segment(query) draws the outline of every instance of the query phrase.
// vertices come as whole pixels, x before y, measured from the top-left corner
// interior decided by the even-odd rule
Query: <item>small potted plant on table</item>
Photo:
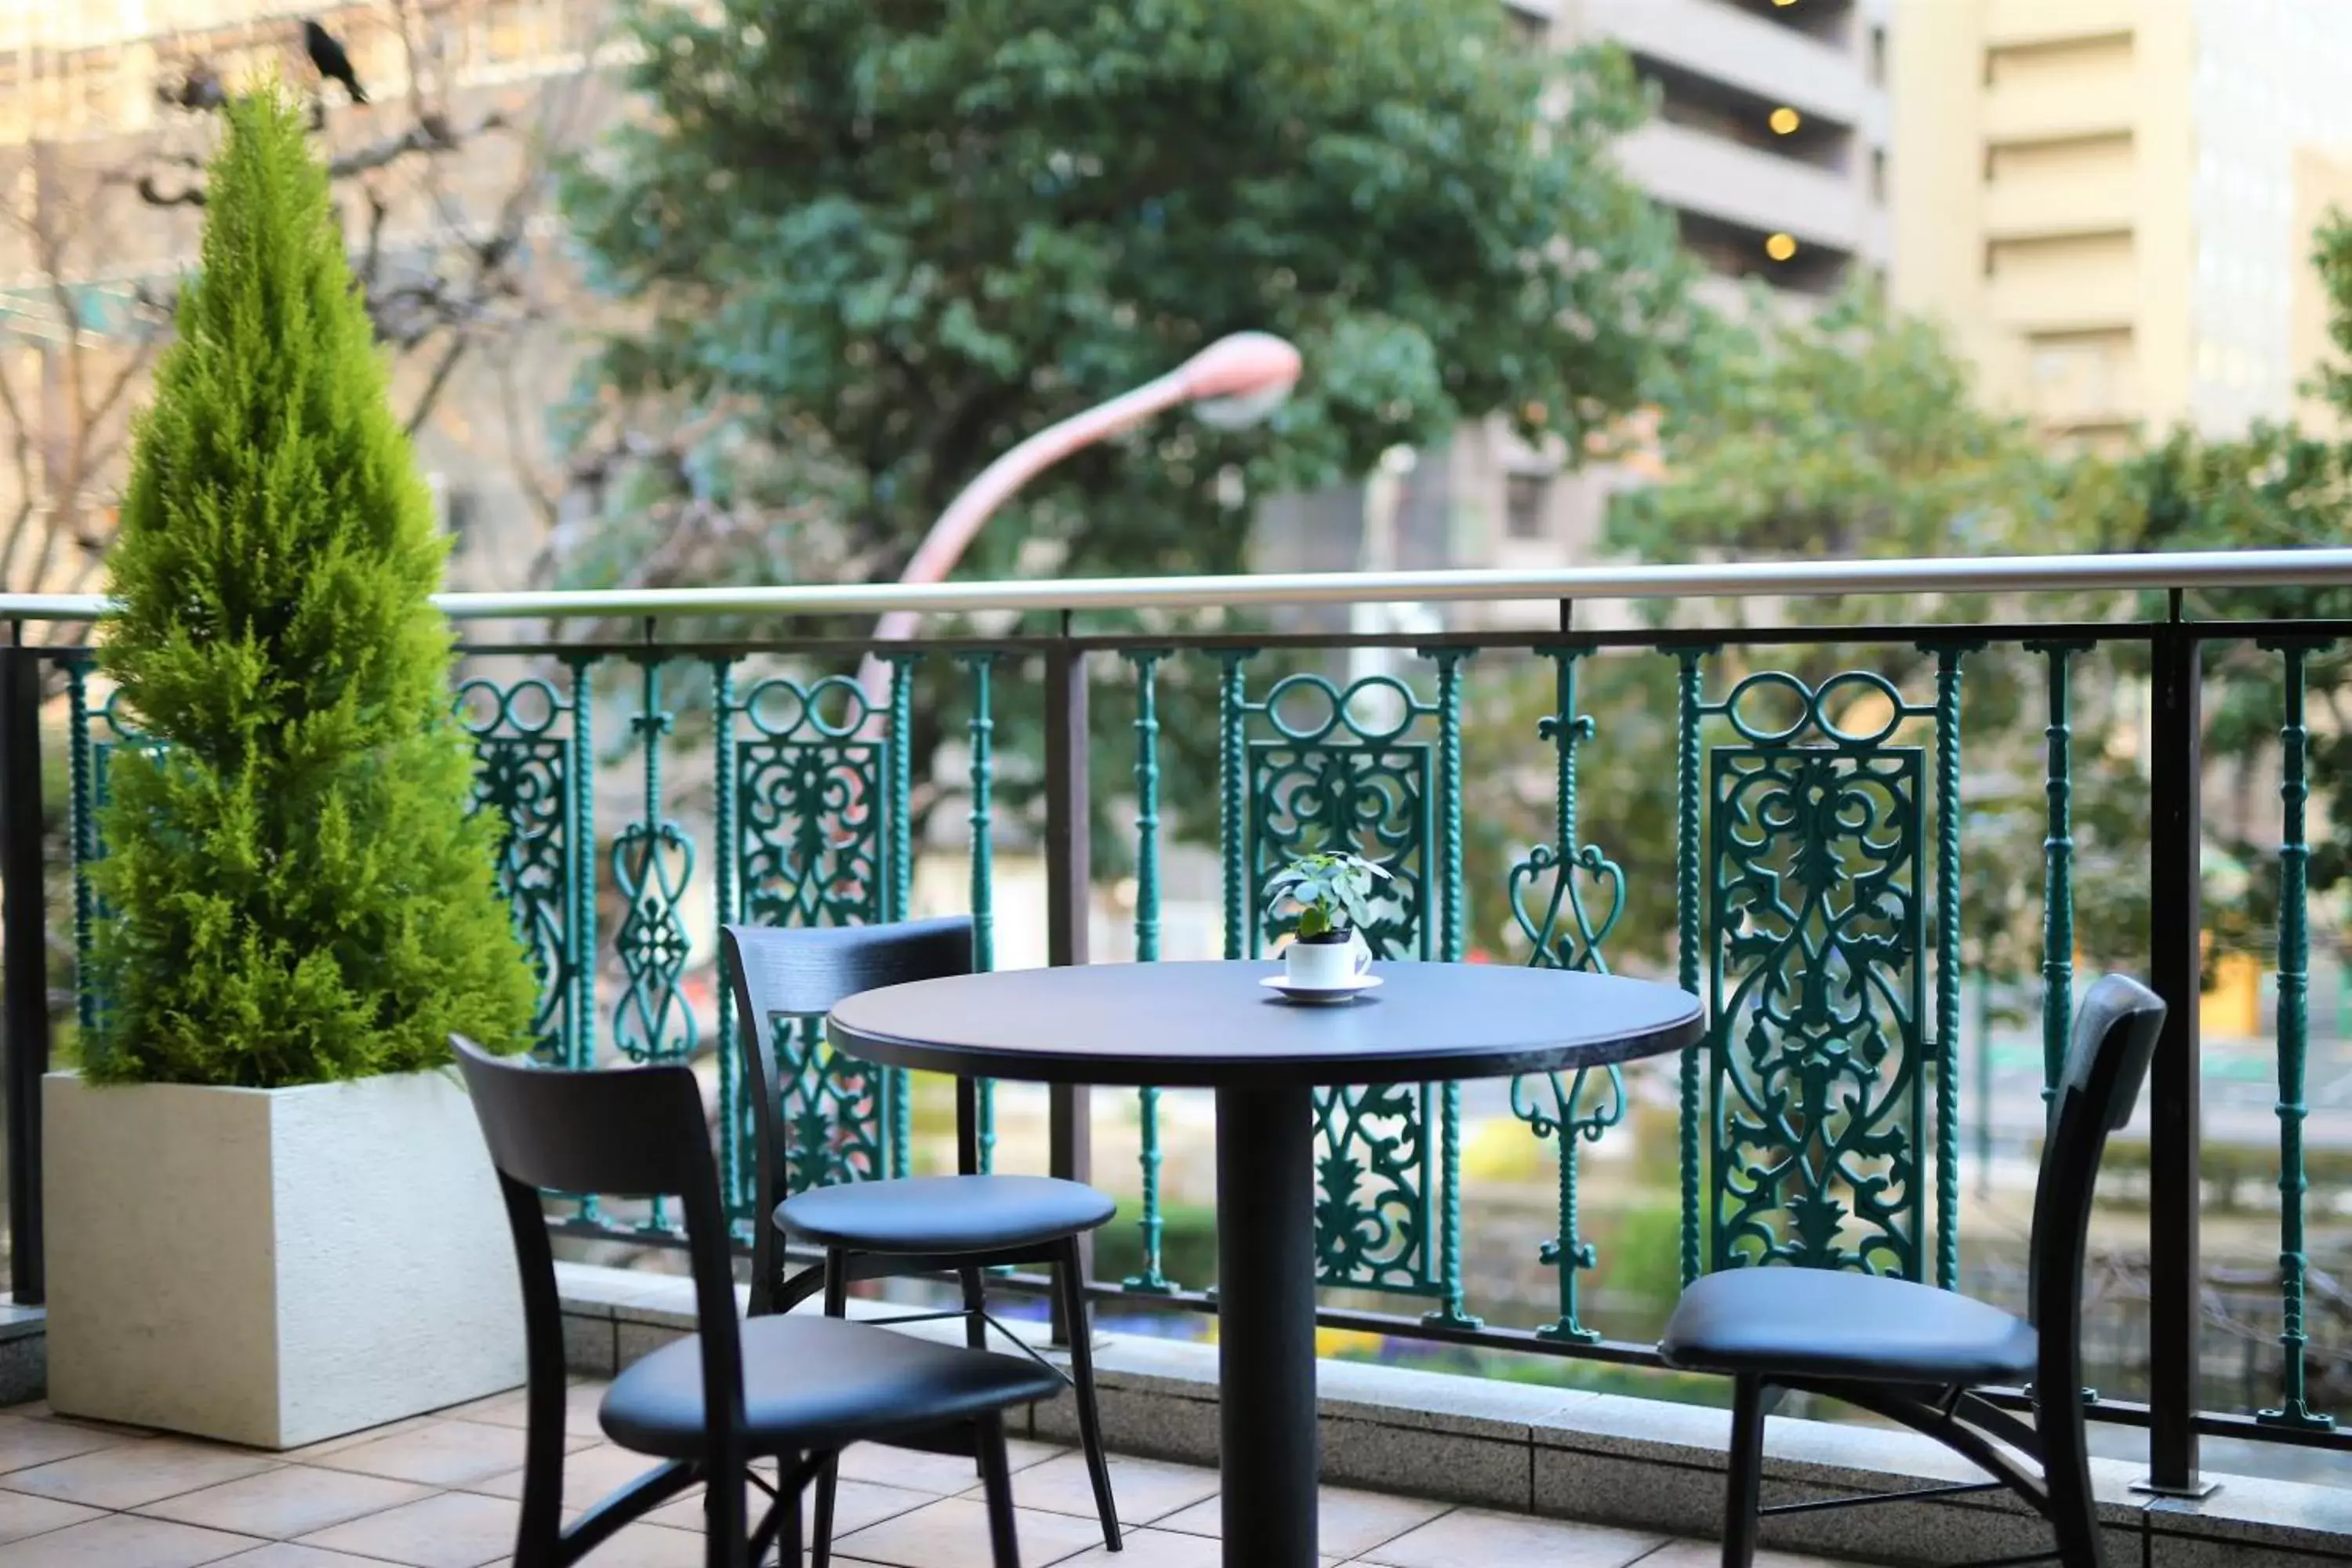
[[[1268,885],[1268,917],[1279,928],[1287,926],[1293,938],[1284,951],[1286,972],[1278,986],[1294,998],[1345,997],[1379,984],[1378,977],[1369,974],[1372,955],[1361,931],[1373,920],[1372,901],[1378,883],[1389,879],[1384,868],[1347,852],[1320,852],[1299,857],[1276,874]]]

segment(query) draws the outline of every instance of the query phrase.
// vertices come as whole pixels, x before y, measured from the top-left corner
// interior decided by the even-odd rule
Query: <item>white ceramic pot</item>
[[[1286,979],[1290,984],[1303,989],[1333,990],[1349,986],[1369,971],[1373,957],[1360,933],[1351,930],[1342,942],[1293,941],[1285,950]]]
[[[290,1448],[515,1387],[525,1375],[520,1290],[501,1198],[468,1098],[453,1073],[428,1072],[268,1090],[183,1085],[92,1086],[69,1072],[47,1076],[43,1100],[50,1404],[60,1414],[184,1432],[263,1448]]]

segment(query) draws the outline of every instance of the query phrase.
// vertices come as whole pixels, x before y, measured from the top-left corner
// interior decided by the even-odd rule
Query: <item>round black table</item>
[[[1598,1066],[1674,1051],[1699,1041],[1704,1026],[1696,999],[1675,987],[1622,978],[1511,966],[1404,963],[1376,965],[1383,986],[1341,1005],[1295,1006],[1258,984],[1280,965],[1234,962],[1093,965],[955,976],[872,990],[841,1002],[827,1020],[833,1045],[869,1062],[957,1075],[1066,1084],[1208,1088],[1217,1090],[1220,1357],[1223,1560],[1229,1568],[1312,1568],[1317,1562],[1318,1438],[1315,1375],[1314,1089],[1333,1086],[1444,1080]]]

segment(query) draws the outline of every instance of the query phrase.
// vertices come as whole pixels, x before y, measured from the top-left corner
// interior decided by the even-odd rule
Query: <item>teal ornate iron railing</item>
[[[1370,939],[1383,959],[1457,961],[1468,948],[1465,772],[1542,763],[1553,794],[1550,837],[1507,862],[1496,896],[1526,963],[1606,971],[1632,896],[1629,850],[1672,872],[1673,971],[1709,1005],[1713,1028],[1672,1077],[1677,1271],[1769,1264],[1883,1269],[1953,1287],[1959,1278],[1963,904],[1969,855],[1961,721],[1979,647],[2038,658],[2045,679],[2041,981],[2042,1080],[2056,1074],[2076,977],[2074,684],[2085,660],[2108,647],[2158,647],[2154,711],[2179,711],[2181,641],[2271,649],[2280,690],[2276,1078],[2280,1204],[2275,1403],[2184,1419],[2197,1384],[2196,1226],[2161,1211],[2150,1237],[2156,1355],[2148,1407],[2099,1399],[2101,1414],[2157,1424],[2159,1478],[2193,1473],[2197,1429],[2338,1442],[2314,1391],[2309,1255],[2310,654],[2352,627],[2324,622],[2168,622],[1460,636],[1423,639],[1199,635],[1008,637],[893,648],[887,700],[839,676],[855,646],[784,640],[719,647],[654,636],[628,645],[481,647],[457,698],[481,761],[477,802],[505,823],[499,870],[541,979],[540,1049],[552,1064],[688,1059],[732,1037],[731,1001],[694,967],[698,931],[727,919],[819,925],[903,918],[914,906],[918,802],[963,795],[977,965],[996,962],[999,833],[1028,831],[1002,755],[1000,694],[1026,683],[1047,645],[1093,655],[1091,679],[1132,688],[1134,723],[1097,744],[1131,747],[1131,765],[1100,773],[1101,799],[1129,802],[1139,960],[1161,954],[1172,683],[1216,691],[1214,811],[1227,955],[1263,952],[1265,882],[1291,854],[1330,844],[1368,855],[1394,874]],[[1642,1361],[1595,1327],[1591,1279],[1606,1262],[1580,1210],[1583,1154],[1632,1118],[1627,1075],[1615,1068],[1511,1083],[1508,1111],[1556,1162],[1551,1234],[1536,1254],[1555,1298],[1530,1329],[1486,1328],[1466,1269],[1462,1098],[1453,1084],[1338,1090],[1318,1099],[1320,1263],[1328,1286],[1420,1300],[1418,1316],[1332,1309],[1332,1324],[1527,1351]],[[2059,563],[1918,563],[1529,574],[1118,584],[961,585],[905,595],[918,607],[1083,610],[1380,598],[1535,597],[1537,588],[1647,595],[2277,584],[2291,574],[2352,583],[2352,553]],[[914,1142],[913,1085],[833,1055],[814,1026],[778,1040],[778,1083],[794,1186],[907,1173]],[[1580,815],[1580,769],[1613,741],[1579,706],[1582,681],[1601,660],[1647,660],[1672,686],[1669,845],[1594,844]],[[93,825],[111,747],[134,743],[79,651],[18,647],[8,668],[62,665],[77,865],[103,853]],[[454,614],[668,615],[894,607],[894,590],[593,597],[452,596]],[[1166,1263],[1167,1106],[1149,1089],[1137,1101],[1139,1268],[1103,1292],[1179,1309],[1199,1307],[1210,1280],[1171,1279]],[[1550,701],[1513,758],[1469,754],[1464,714],[1478,685],[1529,660],[1549,673]],[[961,778],[916,774],[917,674],[967,701]],[[723,1051],[718,1114],[730,1196],[748,1226],[750,1104]],[[2176,1006],[2159,1071],[2195,1070],[2194,976],[2158,974]],[[1311,668],[1318,649],[1385,647],[1395,672],[1347,681]],[[77,876],[74,946],[85,954],[100,911]],[[1000,1155],[992,1095],[975,1103],[982,1166]],[[2171,721],[2150,766],[2195,769]],[[2164,1159],[2195,1176],[2197,1143],[2160,1131]],[[89,614],[86,603],[14,601],[20,617]],[[2184,896],[2162,854],[2151,862],[2158,904]],[[1811,649],[1804,677],[1771,665],[1773,648]],[[0,773],[16,822],[26,791],[21,766]],[[95,1024],[104,999],[82,991],[76,1016]]]

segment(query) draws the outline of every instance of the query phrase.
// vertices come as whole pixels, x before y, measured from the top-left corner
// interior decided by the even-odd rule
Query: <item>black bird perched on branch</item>
[[[306,18],[303,24],[306,48],[310,60],[321,78],[337,80],[344,85],[352,103],[365,106],[370,100],[360,84],[344,46],[313,19]]]

